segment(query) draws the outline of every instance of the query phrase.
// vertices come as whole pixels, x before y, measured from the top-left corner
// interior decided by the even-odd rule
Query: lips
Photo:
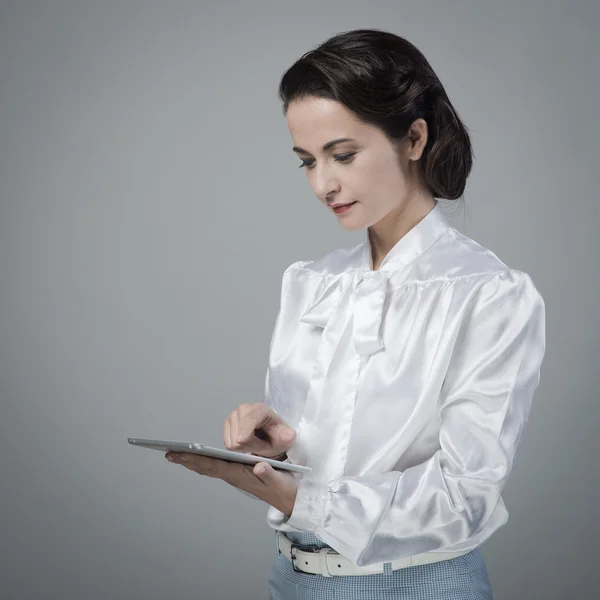
[[[349,205],[353,204],[357,202],[356,201],[352,202],[344,204],[331,205],[332,210],[333,209],[340,208],[347,206],[351,206]]]
[[[335,207],[332,207],[333,212],[337,215],[345,214],[346,212],[350,211],[351,207],[358,202],[356,201],[354,202],[353,202]]]

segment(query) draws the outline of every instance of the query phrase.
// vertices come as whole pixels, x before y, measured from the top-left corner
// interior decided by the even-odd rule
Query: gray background
[[[345,232],[312,194],[296,157],[276,93],[279,76],[297,57],[336,32],[365,26],[386,29],[407,37],[426,54],[472,133],[477,160],[465,194],[466,210],[451,211],[455,226],[498,254],[508,265],[530,272],[547,304],[547,353],[527,433],[505,496],[511,520],[482,547],[497,599],[524,600],[595,596],[597,592],[598,486],[598,243],[599,209],[591,169],[598,164],[598,2],[565,1],[277,2],[36,2],[17,0],[0,4],[0,503],[0,596],[4,599],[267,598],[274,537],[265,520],[267,505],[244,496],[221,481],[205,478],[168,463],[160,453],[129,447],[127,436],[191,439],[222,446],[222,421],[240,402],[261,402],[269,343],[278,307],[280,278],[286,265],[360,242],[365,232]]]

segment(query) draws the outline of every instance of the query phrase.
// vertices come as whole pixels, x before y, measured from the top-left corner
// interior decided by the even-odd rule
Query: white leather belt
[[[384,572],[384,562],[371,565],[358,566],[328,547],[317,550],[302,550],[278,530],[277,539],[279,552],[291,562],[295,571],[313,574],[319,574],[326,577],[337,576],[375,574]],[[471,551],[463,551],[451,553],[425,553],[401,559],[390,561],[392,570],[438,562],[464,555]]]

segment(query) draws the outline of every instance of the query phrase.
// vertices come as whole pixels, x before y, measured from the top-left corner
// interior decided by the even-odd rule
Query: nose
[[[330,170],[325,165],[320,167],[316,166],[311,174],[311,186],[316,196],[326,202],[329,197],[339,192],[340,186],[339,181]]]

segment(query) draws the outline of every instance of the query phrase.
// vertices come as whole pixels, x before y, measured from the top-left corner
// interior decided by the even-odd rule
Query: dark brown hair
[[[391,141],[405,138],[412,121],[422,117],[428,124],[428,140],[420,160],[422,178],[435,198],[454,200],[462,197],[473,160],[473,153],[468,132],[451,103],[439,79],[422,53],[403,37],[377,29],[358,29],[335,35],[301,57],[283,74],[279,87],[279,96],[283,103],[284,115],[292,101],[312,96],[337,100],[364,122],[378,126]]]

